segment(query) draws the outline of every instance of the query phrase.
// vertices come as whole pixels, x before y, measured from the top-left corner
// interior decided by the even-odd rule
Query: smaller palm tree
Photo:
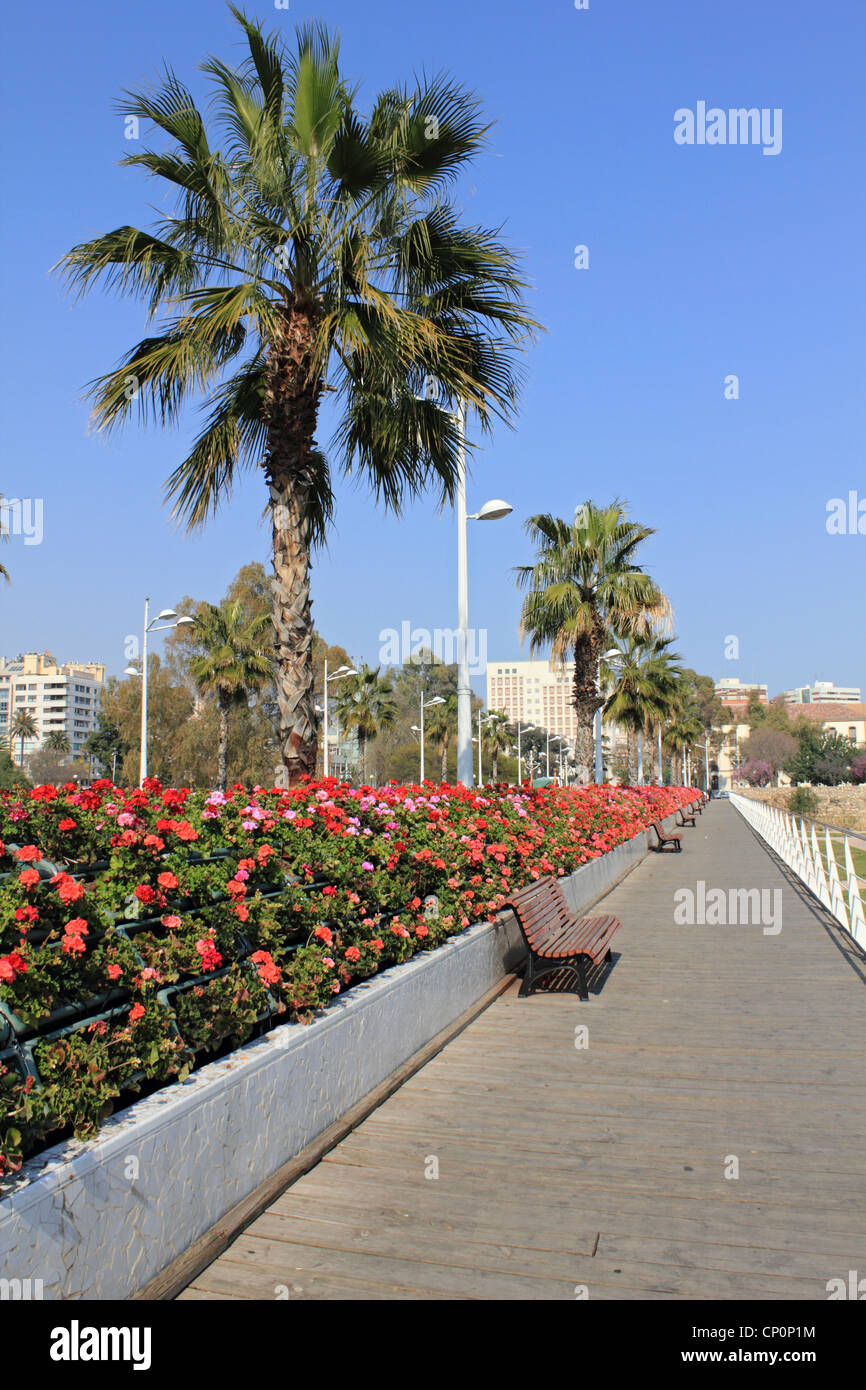
[[[217,786],[225,791],[227,776],[228,716],[233,706],[247,703],[249,696],[273,680],[273,652],[271,619],[269,615],[259,615],[250,620],[245,620],[239,600],[221,607],[204,603],[196,616],[194,634],[203,650],[190,663],[190,673],[199,691],[215,695],[219,714],[219,729],[217,755]]]
[[[12,717],[10,727],[10,734],[12,738],[20,738],[20,752],[19,765],[23,770],[24,760],[24,744],[26,739],[37,738],[39,734],[38,722],[33,714],[23,708],[15,711]]]
[[[642,636],[628,636],[615,644],[616,658],[609,652],[602,664],[602,675],[611,677],[613,684],[612,691],[604,707],[604,717],[626,728],[629,775],[630,781],[636,781],[635,736],[639,740],[661,725],[674,711],[680,668],[676,665],[677,655],[669,650],[675,638],[663,639],[652,631]]]
[[[370,742],[375,739],[382,729],[392,724],[396,718],[397,708],[391,697],[393,689],[391,683],[380,677],[380,667],[372,668],[364,664],[356,675],[345,678],[342,682],[336,705],[338,719],[344,731],[357,733],[361,762],[361,778],[364,783],[367,779],[367,749]]]
[[[498,757],[510,748],[512,741],[511,727],[504,715],[496,715],[483,726],[482,735],[483,748],[489,755],[491,759],[491,782],[495,783],[499,780],[498,773]]]
[[[62,730],[53,730],[47,736],[44,743],[45,748],[61,754],[68,754],[70,750],[69,740],[67,734]]]
[[[694,691],[687,679],[678,682],[677,692],[669,721],[663,734],[664,745],[672,754],[674,766],[674,777],[678,782],[684,771],[682,749],[691,750],[702,741],[704,732],[694,697]]]
[[[444,704],[432,706],[426,716],[425,723],[425,733],[429,735],[441,758],[441,782],[447,782],[447,757],[451,741],[455,734],[457,722],[457,697],[453,694],[446,698]]]

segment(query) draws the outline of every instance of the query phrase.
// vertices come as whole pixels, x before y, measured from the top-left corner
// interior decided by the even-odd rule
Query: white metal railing
[[[828,828],[824,828],[825,864],[815,823],[793,815],[769,804],[731,792],[729,799],[744,818],[822,903],[837,921],[849,932],[860,947],[866,950],[866,917],[858,877],[855,871],[848,835],[841,831],[844,849],[844,870],[841,879]]]

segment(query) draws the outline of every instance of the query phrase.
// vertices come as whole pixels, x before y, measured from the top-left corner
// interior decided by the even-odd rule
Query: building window
[[[850,726],[848,730],[848,738],[852,743],[856,744],[857,740],[857,733],[856,726]]]

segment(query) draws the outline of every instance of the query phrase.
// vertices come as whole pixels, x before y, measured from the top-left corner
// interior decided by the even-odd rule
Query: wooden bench
[[[576,975],[579,995],[582,1000],[588,1000],[587,968],[611,959],[610,942],[622,923],[612,915],[577,918],[570,913],[558,881],[550,876],[539,879],[515,893],[502,904],[502,908],[512,907],[528,949],[528,959],[518,997],[529,996],[541,978],[562,969],[568,969]]]
[[[687,805],[686,807],[677,807],[677,814],[679,818],[676,825],[683,827],[689,823],[693,828],[696,824],[696,819],[694,811]]]
[[[673,844],[677,852],[681,851],[681,838],[679,835],[666,833],[663,829],[660,821],[657,820],[652,823],[652,830],[654,830],[658,839],[658,844],[650,846],[655,852],[661,852],[668,844]]]

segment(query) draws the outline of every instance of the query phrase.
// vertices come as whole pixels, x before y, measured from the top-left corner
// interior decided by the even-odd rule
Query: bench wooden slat
[[[619,919],[609,915],[583,918],[573,917],[557,880],[549,876],[538,880],[515,893],[501,905],[514,911],[529,952],[529,957],[520,992],[520,997],[526,997],[540,978],[560,969],[568,969],[576,972],[581,1000],[588,998],[586,979],[587,960],[594,966],[610,956],[610,940],[621,926]]]

